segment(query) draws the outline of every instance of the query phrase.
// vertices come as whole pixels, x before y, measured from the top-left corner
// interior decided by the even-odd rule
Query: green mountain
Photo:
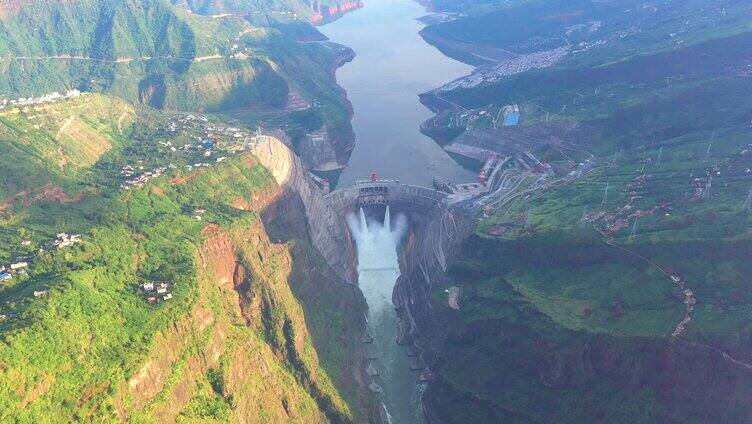
[[[361,369],[364,301],[329,269],[310,241],[300,195],[280,185],[245,147],[253,132],[201,115],[169,114],[97,94],[84,94],[79,97],[36,105],[7,108],[0,112],[0,147],[0,171],[3,176],[0,191],[0,265],[23,261],[30,265],[0,285],[0,422],[104,421],[113,422],[365,422],[375,405],[353,370]]]
[[[349,11],[362,6],[360,0],[265,0],[261,1],[237,0],[226,1],[214,0],[171,0],[173,4],[183,7],[195,13],[203,15],[213,15],[230,14],[243,16],[253,22],[267,22],[304,20],[319,24],[336,18]]]
[[[75,89],[85,92],[103,93],[157,109],[229,113],[247,125],[285,129],[296,145],[309,133],[325,129],[330,150],[326,166],[337,168],[346,163],[353,145],[349,103],[335,82],[334,70],[354,55],[349,49],[329,43],[307,41],[325,38],[303,17],[293,19],[288,12],[304,7],[298,2],[259,4],[252,2],[224,3],[211,7],[194,3],[175,5],[165,0],[133,1],[88,0],[79,2],[33,1],[7,4],[0,15],[0,100],[27,99]],[[322,167],[311,155],[304,155],[312,169]],[[301,16],[310,17],[313,10],[300,10]]]
[[[28,263],[0,283],[0,422],[104,421],[149,422],[368,422],[376,402],[361,380],[364,303],[359,293],[341,282],[311,243],[299,194],[280,185],[247,149],[259,125],[287,129],[293,141],[325,125],[345,162],[352,141],[349,106],[333,78],[333,70],[353,53],[332,44],[300,42],[322,37],[306,20],[316,20],[317,11],[299,2],[225,2],[220,11],[194,3],[174,5],[165,0],[130,1],[88,0],[72,2],[22,1],[0,2],[0,261],[4,275],[12,263]],[[293,21],[279,10],[300,14],[306,18]]]
[[[490,49],[517,55],[550,50],[566,45],[577,54],[569,60],[583,61],[590,66],[675,47],[727,36],[750,30],[747,5],[733,1],[706,2],[702,0],[678,1],[650,4],[637,0],[603,1],[579,0],[525,1],[509,2],[493,1],[471,2],[463,13],[454,15],[442,22],[425,28],[421,34],[447,53],[475,63],[485,63],[482,56],[475,56],[471,50]],[[464,8],[455,4],[447,10],[460,11]],[[473,47],[466,49],[460,48],[465,44]],[[445,6],[440,2],[436,2],[439,7]]]
[[[329,80],[327,72],[322,70],[313,54],[323,54],[311,46],[303,47],[277,31],[252,26],[240,17],[202,17],[158,0],[144,2],[114,1],[88,1],[71,3],[49,2],[30,2],[4,14],[0,31],[0,60],[4,76],[0,81],[0,90],[6,98],[30,97],[72,88],[113,93],[121,97],[160,108],[188,110],[222,110],[258,104],[283,108],[294,79],[280,71],[286,59],[306,57],[311,61],[310,74],[318,73],[321,80]]]
[[[530,1],[526,2],[472,2],[463,14],[427,27],[422,34],[448,54],[481,66],[474,73],[421,96],[438,115],[422,128],[454,154],[481,160],[491,154],[512,158],[504,171],[510,190],[485,207],[475,234],[465,242],[444,283],[433,289],[432,307],[443,334],[434,339],[440,353],[439,370],[424,397],[429,418],[441,422],[742,422],[750,416],[749,406],[741,399],[752,390],[748,281],[752,220],[748,200],[752,182],[752,156],[749,142],[752,113],[749,46],[752,42],[751,6],[741,2]],[[444,291],[457,286],[462,294],[458,311],[449,305]],[[514,109],[519,112],[520,125],[505,123]],[[456,4],[441,11],[464,12]]]

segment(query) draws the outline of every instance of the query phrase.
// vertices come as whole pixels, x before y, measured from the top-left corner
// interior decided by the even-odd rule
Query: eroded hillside
[[[361,422],[369,420],[373,404],[363,385],[361,342],[365,328],[363,299],[356,288],[341,281],[331,270],[310,241],[300,192],[277,184],[271,173],[246,151],[232,148],[245,142],[213,135],[215,158],[204,166],[192,166],[194,156],[204,157],[204,152],[174,151],[168,147],[206,126],[222,132],[222,124],[144,110],[97,96],[87,95],[49,105],[47,110],[68,111],[114,102],[86,128],[108,134],[120,125],[115,143],[97,159],[83,155],[72,178],[64,175],[56,161],[37,160],[36,166],[49,171],[30,184],[55,184],[67,201],[43,197],[8,203],[2,214],[2,264],[23,261],[27,264],[0,286],[0,416],[2,420],[39,421],[55,416],[65,421],[92,420],[154,422],[282,422]],[[38,157],[54,142],[65,144],[65,149],[86,149],[90,137],[54,138],[68,119],[49,112],[32,135],[21,140],[20,162]],[[30,113],[11,108],[7,112],[24,116],[28,125]],[[16,128],[17,121],[3,121],[7,128]],[[169,159],[174,163],[157,172]],[[87,195],[73,196],[80,189]]]

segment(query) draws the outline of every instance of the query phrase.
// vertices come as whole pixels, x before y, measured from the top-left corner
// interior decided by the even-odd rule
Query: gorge
[[[354,423],[637,422],[641,423],[748,422],[752,414],[752,290],[752,187],[750,28],[752,5],[736,0],[420,0],[78,0],[0,0],[0,141],[0,422]]]
[[[458,183],[475,181],[475,173],[458,165],[432,140],[420,133],[419,124],[430,116],[430,111],[419,102],[418,94],[470,72],[469,66],[445,57],[418,35],[422,25],[416,20],[426,12],[420,5],[411,1],[388,0],[367,2],[365,7],[319,29],[331,40],[352,48],[357,56],[337,71],[337,81],[345,90],[354,109],[353,127],[356,139],[355,148],[338,182],[339,187],[345,187],[366,178],[371,174],[429,188],[435,176]],[[422,420],[417,382],[425,365],[418,349],[399,348],[397,340],[406,341],[407,337],[398,333],[398,319],[392,303],[393,290],[401,271],[408,274],[414,270],[397,262],[412,250],[405,247],[415,243],[416,235],[430,220],[424,216],[438,206],[437,202],[416,208],[392,195],[375,207],[364,205],[370,218],[365,217],[364,210],[351,207],[348,215],[363,217],[354,225],[350,225],[358,251],[359,285],[369,305],[369,331],[374,340],[369,353],[375,359],[373,363],[384,402],[392,423],[416,423]],[[395,298],[403,319],[408,319],[407,290],[402,289],[402,295]],[[389,226],[390,207],[398,220]],[[384,187],[395,192],[397,187]]]
[[[398,341],[420,358],[420,381],[430,380],[422,408],[428,422],[618,421],[635,416],[642,421],[679,421],[698,416],[708,420],[731,421],[748,413],[746,405],[721,393],[750,387],[748,337],[742,330],[734,342],[732,332],[709,315],[692,315],[697,291],[675,284],[689,278],[715,299],[715,313],[736,294],[713,292],[706,284],[720,274],[733,286],[734,273],[749,268],[733,245],[750,254],[748,238],[738,246],[736,237],[746,231],[736,227],[725,242],[687,222],[694,236],[673,233],[673,216],[699,217],[703,207],[692,207],[685,194],[666,201],[672,187],[682,187],[682,169],[677,162],[660,172],[645,167],[658,166],[668,149],[688,158],[692,176],[714,171],[693,153],[710,134],[694,127],[690,105],[680,118],[667,113],[683,130],[666,125],[631,127],[632,118],[648,120],[652,110],[660,108],[647,93],[640,107],[625,103],[603,121],[598,114],[609,109],[623,79],[636,78],[631,90],[639,91],[653,78],[648,63],[675,64],[667,73],[681,75],[717,66],[702,59],[700,68],[675,65],[677,60],[703,57],[703,50],[721,51],[728,62],[738,59],[731,49],[748,34],[663,51],[659,41],[636,48],[629,33],[636,25],[656,31],[655,40],[661,40],[664,22],[652,22],[660,13],[559,2],[539,2],[486,12],[483,0],[469,17],[461,15],[465,5],[436,1],[458,15],[438,17],[425,39],[441,31],[444,38],[496,62],[436,90],[470,68],[450,72],[419,93],[438,116],[413,114],[425,123],[423,129],[444,145],[449,139],[475,149],[469,156],[482,161],[498,155],[503,162],[492,166],[488,191],[473,200],[460,195],[429,210],[411,223],[400,250],[400,273],[392,296],[399,318]],[[378,125],[378,134],[392,134],[400,108],[401,84],[410,87],[412,82],[395,77],[385,86],[376,78],[356,79],[375,71],[391,77],[389,46],[379,50],[375,61],[349,75],[345,66],[338,75],[354,103],[354,130],[360,139],[341,181],[342,186],[375,171],[381,176],[428,187],[432,173],[422,166],[421,154],[410,156],[410,167],[398,169],[409,152],[393,147],[391,141],[412,139],[409,133],[372,142],[359,137],[381,116],[393,116]],[[750,162],[735,134],[745,133],[743,117],[728,119],[727,155],[715,160]],[[724,256],[735,271],[727,272],[707,261],[713,276],[676,252],[688,247],[695,259]],[[522,24],[527,19],[541,19],[546,31],[560,31],[559,37],[542,42]],[[473,181],[476,174],[441,164],[436,174],[453,182]],[[646,209],[679,207],[650,219],[649,236],[637,237],[637,219],[642,226]],[[730,200],[720,223],[749,222],[739,204]],[[617,22],[603,34],[598,32],[601,23],[578,15],[581,8]],[[631,175],[620,187],[626,206],[609,204],[613,180]],[[364,46],[379,45],[367,32],[379,24],[355,19]],[[520,110],[526,125],[496,126],[507,110]],[[586,49],[571,54],[562,46],[573,31]],[[745,188],[736,173],[723,189],[744,198]],[[406,79],[444,67],[435,64],[399,74]],[[614,65],[615,50],[629,59],[636,49],[644,56]],[[522,27],[508,33],[493,25],[494,19]],[[698,16],[692,5],[663,12]],[[580,104],[581,88],[591,83],[592,97]],[[434,144],[435,164],[449,157]],[[467,56],[445,44],[438,46],[456,57]],[[387,109],[387,113],[365,103],[368,96]],[[605,95],[596,81],[614,85]],[[618,226],[613,223],[619,213],[629,216]],[[722,315],[743,320],[732,308]],[[651,189],[642,189],[645,179],[655,178]],[[674,96],[697,94],[687,87]],[[710,253],[725,244],[722,256]],[[388,26],[387,40],[398,31]],[[474,49],[473,36],[485,50]],[[631,201],[640,201],[642,206],[634,210]],[[658,254],[655,262],[640,260]],[[728,84],[747,85],[737,78]],[[727,16],[719,5],[718,16]]]

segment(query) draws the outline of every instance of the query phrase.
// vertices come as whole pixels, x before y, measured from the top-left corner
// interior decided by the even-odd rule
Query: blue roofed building
[[[518,125],[520,121],[521,116],[519,112],[511,112],[506,114],[505,113],[503,124],[503,126],[511,126]]]
[[[521,119],[521,114],[520,110],[519,105],[515,104],[504,106],[500,111],[499,116],[503,113],[503,117],[502,126],[514,126],[519,124]]]

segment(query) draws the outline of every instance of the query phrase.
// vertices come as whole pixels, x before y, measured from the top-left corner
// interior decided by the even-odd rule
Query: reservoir
[[[381,178],[397,180],[409,184],[431,187],[433,177],[440,176],[446,181],[457,183],[477,181],[476,172],[463,168],[448,156],[439,145],[418,130],[421,123],[433,114],[419,102],[418,94],[430,90],[471,72],[471,67],[446,57],[423,40],[418,33],[423,26],[416,19],[427,13],[415,0],[369,0],[363,8],[319,29],[332,41],[348,46],[356,52],[355,59],[337,71],[337,82],[346,90],[354,110],[353,126],[356,137],[356,144],[349,162],[339,180],[339,186],[349,185],[374,173]],[[350,227],[358,248],[359,285],[369,305],[368,324],[373,341],[366,345],[367,356],[371,359],[370,373],[379,372],[374,378],[391,422],[397,424],[421,423],[422,419],[420,408],[420,390],[416,383],[418,372],[410,369],[416,359],[407,357],[407,350],[396,343],[398,319],[392,303],[392,291],[399,274],[398,250],[408,223],[402,215],[390,218],[388,209],[383,219],[368,220],[361,209],[360,216],[351,216]]]
[[[369,0],[363,7],[320,29],[332,41],[348,46],[356,52],[355,59],[338,70],[337,81],[346,91],[354,109],[353,127],[356,137],[356,144],[348,165],[339,179],[339,186],[352,184],[355,180],[366,179],[373,171],[381,178],[400,180],[404,183],[431,187],[433,176],[441,176],[444,180],[455,183],[473,182],[477,181],[477,173],[461,167],[437,144],[418,130],[421,123],[433,114],[419,102],[418,95],[471,72],[473,67],[446,57],[417,35],[423,25],[415,20],[427,13],[415,0]]]

